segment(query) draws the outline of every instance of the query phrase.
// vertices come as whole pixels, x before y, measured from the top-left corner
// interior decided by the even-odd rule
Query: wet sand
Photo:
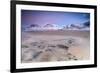
[[[70,30],[66,31],[59,30],[57,31],[43,31],[27,32],[22,32],[22,46],[21,51],[22,49],[21,54],[22,54],[21,59],[22,63],[37,62],[42,62],[57,61],[67,61],[76,60],[74,61],[81,60],[88,60],[90,56],[89,57],[90,51],[90,32],[88,31],[78,31],[72,30],[74,31]]]

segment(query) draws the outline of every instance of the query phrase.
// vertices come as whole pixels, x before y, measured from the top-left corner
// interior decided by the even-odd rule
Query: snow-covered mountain
[[[44,30],[58,30],[59,28],[55,25],[57,24],[47,24],[42,27]]]
[[[88,21],[86,22],[85,22],[81,24],[66,24],[68,25],[61,27],[63,28],[59,28],[56,24],[46,24],[42,26],[41,26],[37,24],[32,24],[24,28],[24,31],[41,31],[54,30],[89,30],[90,26],[90,22]]]
[[[28,25],[24,27],[24,31],[33,31],[40,30],[41,27],[37,24],[32,24]]]
[[[69,24],[63,27],[63,30],[89,30],[90,26],[90,24],[88,20],[87,22],[85,22],[81,24]]]
[[[38,31],[51,30],[58,30],[59,28],[54,24],[47,24],[43,26],[35,25],[36,24],[32,24],[30,25],[24,29],[26,30],[24,31]]]

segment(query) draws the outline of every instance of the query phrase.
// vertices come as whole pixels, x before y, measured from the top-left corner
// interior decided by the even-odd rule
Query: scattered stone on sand
[[[89,49],[89,44],[88,40],[89,42],[88,38],[85,37],[85,40],[84,37],[81,37],[82,35],[78,34],[80,37],[76,37],[77,36],[76,33],[74,38],[73,35],[72,37],[70,36],[68,37],[67,35],[67,38],[65,34],[60,36],[56,35],[50,36],[52,35],[45,35],[45,36],[41,34],[40,37],[38,34],[34,35],[32,34],[34,33],[30,34],[28,32],[28,37],[24,37],[28,39],[27,40],[23,39],[22,42],[21,49],[22,47],[21,52],[21,59],[22,63],[37,62],[42,62],[57,61],[67,61],[76,60],[74,61],[79,60],[83,60],[87,58],[89,52],[90,51],[86,50]],[[82,52],[81,54],[81,51],[85,51],[87,52]],[[85,56],[84,58],[80,58],[84,56]],[[79,49],[76,48],[79,47]],[[83,49],[85,47],[86,49]],[[26,33],[25,35],[27,35]],[[74,34],[70,34],[72,35]],[[78,55],[77,53],[78,51]],[[81,48],[82,47],[82,50]]]

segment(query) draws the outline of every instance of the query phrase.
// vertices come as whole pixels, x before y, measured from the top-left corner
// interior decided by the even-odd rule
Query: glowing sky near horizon
[[[29,10],[21,10],[21,21],[22,27],[28,26],[32,24],[39,24],[37,25],[42,26],[48,24],[53,24],[59,27],[62,27],[69,24],[80,24],[90,20],[90,14],[88,13],[83,13],[79,12],[81,13],[77,12],[63,12],[49,11],[43,11]]]

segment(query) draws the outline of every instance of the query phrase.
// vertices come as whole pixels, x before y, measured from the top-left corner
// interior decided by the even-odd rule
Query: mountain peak
[[[54,25],[52,24],[48,24],[44,25],[44,27],[54,27]]]

